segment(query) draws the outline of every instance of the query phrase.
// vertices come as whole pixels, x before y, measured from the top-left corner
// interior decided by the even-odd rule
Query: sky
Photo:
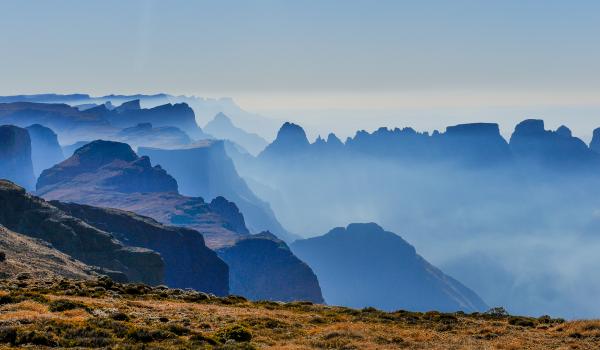
[[[491,1],[378,0],[236,1],[64,1],[0,0],[0,95],[54,92],[82,92],[98,95],[113,93],[168,93],[215,97],[232,96],[243,108],[270,116],[304,122],[315,130],[338,128],[342,134],[357,128],[373,129],[380,125],[405,126],[409,123],[427,130],[458,122],[497,120],[508,131],[514,121],[532,116],[548,119],[551,127],[566,123],[585,137],[591,135],[591,128],[600,125],[600,1],[513,0]]]

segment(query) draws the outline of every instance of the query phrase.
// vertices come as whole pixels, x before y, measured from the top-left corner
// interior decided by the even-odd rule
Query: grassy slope
[[[16,279],[0,281],[0,334],[1,348],[30,344],[36,349],[43,346],[62,347],[105,347],[129,349],[145,348],[150,349],[251,349],[255,348],[298,349],[577,349],[600,348],[600,321],[586,321],[564,322],[547,318],[542,319],[502,316],[400,312],[387,313],[372,309],[359,310],[302,303],[249,302],[239,297],[216,298],[202,293],[138,285],[119,285],[106,279],[82,281],[56,279],[34,280],[21,276]]]

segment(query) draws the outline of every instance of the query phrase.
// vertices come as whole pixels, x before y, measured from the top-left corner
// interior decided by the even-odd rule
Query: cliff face
[[[0,178],[7,179],[15,182],[28,189],[33,189],[35,185],[35,177],[33,169],[33,165],[31,155],[31,140],[27,130],[14,126],[8,125],[4,125],[0,127]]]
[[[50,129],[39,124],[34,124],[26,128],[29,133],[31,140],[32,158],[35,176],[39,176],[43,170],[47,169],[63,161],[64,157],[61,146],[59,144],[57,135]]]
[[[0,224],[13,231],[32,237],[42,239],[50,243],[57,249],[87,264],[124,273],[129,281],[137,281],[149,284],[159,284],[163,282],[164,262],[158,254],[150,250],[123,246],[108,233],[91,226],[80,220],[68,215],[64,212],[40,198],[27,194],[24,189],[7,181],[0,181]]]
[[[190,288],[219,295],[228,295],[228,267],[213,251],[207,248],[201,234],[197,231],[181,227],[165,226],[150,218],[141,216],[122,210],[96,207],[71,203],[62,203],[55,200],[50,203],[72,216],[76,217],[95,227],[110,233],[122,242],[128,245],[142,247],[159,252],[165,263],[165,284],[173,288]]]
[[[217,252],[222,259],[230,266],[230,294],[242,295],[250,299],[257,300],[298,301],[311,301],[317,303],[323,303],[323,299],[317,278],[309,266],[295,256],[284,242],[267,232],[255,235],[247,236],[240,239],[232,246],[220,248]]]
[[[148,156],[163,167],[176,178],[181,192],[185,195],[198,196],[205,198],[213,198],[221,196],[236,203],[244,216],[246,224],[252,233],[267,230],[287,241],[293,240],[292,235],[283,228],[276,218],[268,203],[257,197],[238,174],[232,161],[226,153],[223,141],[204,141],[185,148],[169,150],[148,148],[140,148],[138,153]]]
[[[292,244],[292,251],[312,267],[319,279],[326,303],[360,308],[370,306],[388,310],[402,309],[420,311],[436,310],[445,311],[481,311],[487,309],[485,303],[472,291],[430,264],[416,253],[415,249],[396,234],[385,231],[376,224],[352,224],[345,228],[335,228],[323,236],[297,241]]]

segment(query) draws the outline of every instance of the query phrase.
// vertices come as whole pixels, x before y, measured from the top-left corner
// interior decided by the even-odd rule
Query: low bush
[[[87,310],[88,309],[86,305],[80,302],[70,300],[66,299],[60,299],[52,301],[49,304],[49,310],[52,312],[61,312],[76,309],[83,309]]]
[[[228,341],[228,340],[232,340],[238,342],[248,342],[252,340],[252,335],[250,331],[246,328],[240,325],[234,325],[218,331],[216,335],[219,340],[224,343]]]

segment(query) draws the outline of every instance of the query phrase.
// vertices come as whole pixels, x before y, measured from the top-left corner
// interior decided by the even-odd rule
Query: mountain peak
[[[534,134],[543,133],[545,130],[544,121],[540,119],[528,119],[519,123],[515,128],[514,134]]]
[[[289,122],[285,122],[280,129],[275,140],[269,145],[265,149],[261,154],[263,156],[271,156],[276,155],[276,156],[288,153],[300,153],[309,147],[310,143],[303,128],[296,124]]]
[[[564,137],[572,137],[572,133],[570,129],[564,125],[561,125],[556,131],[557,134]]]
[[[87,144],[76,150],[74,154],[79,160],[81,164],[100,166],[111,162],[115,160],[122,160],[128,162],[135,161],[138,157],[128,144],[118,142],[101,140],[97,140]]]
[[[86,183],[101,187],[109,187],[117,191],[126,193],[139,192],[145,193],[152,192],[177,192],[177,181],[159,166],[152,167],[149,157],[138,157],[128,144],[110,141],[96,140],[81,147],[68,159],[50,168],[43,171],[38,180],[37,190],[43,192],[51,190],[53,186],[60,183],[64,185],[71,183],[76,186],[78,177],[83,175]]]
[[[226,123],[232,125],[234,125],[233,124],[230,118],[222,112],[218,112],[213,119],[213,121],[221,123]]]

